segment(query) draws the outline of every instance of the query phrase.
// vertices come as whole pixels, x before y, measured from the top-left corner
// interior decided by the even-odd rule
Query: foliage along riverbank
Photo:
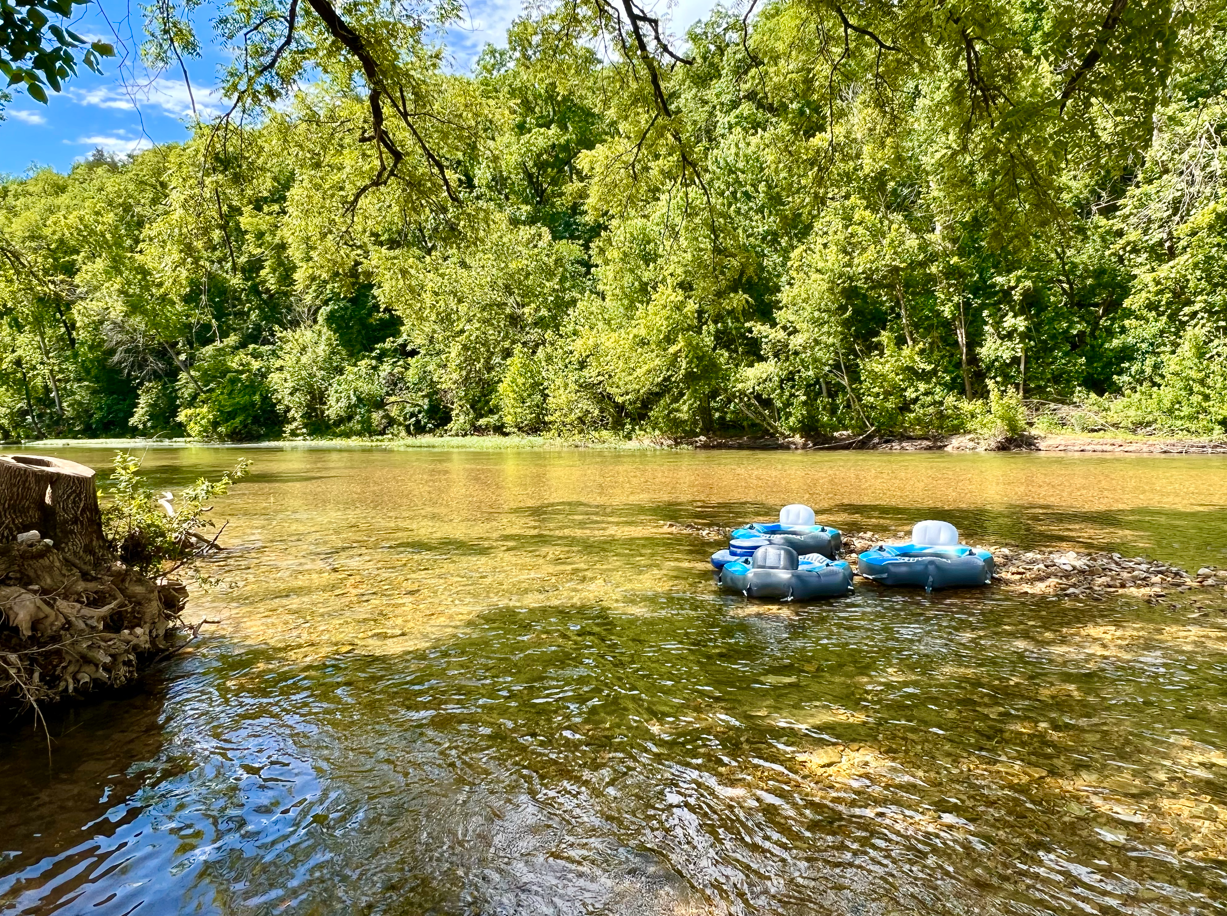
[[[719,9],[690,32],[684,58],[593,52],[601,26],[565,3],[516,22],[505,49],[488,48],[469,75],[452,75],[418,37],[407,36],[382,77],[414,100],[402,123],[375,125],[351,62],[328,51],[312,87],[264,70],[232,80],[267,106],[247,118],[200,124],[193,139],[120,160],[97,155],[63,175],[47,170],[0,183],[0,437],[160,435],[241,441],[301,435],[541,433],[564,437],[952,437],[1018,438],[1032,417],[1062,430],[1217,436],[1227,432],[1227,294],[1220,275],[1227,242],[1223,188],[1227,109],[1221,4],[1121,6],[1099,46],[1102,12],[1079,4],[1002,4],[966,23],[914,2],[857,7],[854,28],[838,4],[776,0],[749,21]]]
[[[464,450],[573,449],[640,450],[662,449],[740,450],[957,451],[1022,451],[1087,453],[1182,454],[1227,454],[1227,438],[1046,434],[1028,430],[1014,437],[963,435],[954,437],[892,438],[848,434],[819,438],[764,436],[724,436],[617,438],[607,436],[598,438],[500,435],[496,434],[457,436],[435,435],[352,438],[287,439],[237,443],[185,438],[165,439],[53,439],[21,443],[21,447],[32,449],[82,448],[135,449],[233,446],[254,449],[460,449]]]

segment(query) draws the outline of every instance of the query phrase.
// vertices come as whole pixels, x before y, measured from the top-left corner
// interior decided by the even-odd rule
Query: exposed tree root
[[[155,582],[118,562],[95,574],[83,574],[54,547],[44,543],[25,545],[0,543],[0,707],[19,710],[37,707],[99,689],[119,687],[134,680],[149,661],[177,646],[183,625],[178,615],[187,599],[186,587],[175,581]]]

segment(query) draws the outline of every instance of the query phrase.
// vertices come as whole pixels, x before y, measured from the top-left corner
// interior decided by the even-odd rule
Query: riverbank
[[[1135,436],[1114,434],[1058,434],[1034,433],[1004,442],[967,435],[927,438],[898,438],[849,436],[815,439],[800,437],[698,437],[688,438],[650,437],[635,439],[568,439],[533,436],[441,436],[274,440],[259,442],[213,442],[186,438],[164,439],[49,439],[7,444],[22,449],[71,448],[101,448],[135,450],[194,447],[198,446],[271,449],[364,449],[563,450],[588,449],[613,450],[735,450],[794,451],[858,450],[869,451],[1019,451],[1076,453],[1185,454],[1227,454],[1227,439]]]
[[[900,438],[852,436],[823,439],[772,437],[751,437],[737,438],[703,437],[680,440],[662,440],[662,444],[702,449],[782,450],[946,451],[959,452],[1006,451],[1159,454],[1227,454],[1227,439],[1222,439],[1086,434],[1082,435],[1029,433],[1014,439],[1002,441],[969,435],[925,438]]]

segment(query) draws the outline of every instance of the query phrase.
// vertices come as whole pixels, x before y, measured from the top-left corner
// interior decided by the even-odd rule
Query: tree
[[[8,81],[9,86],[22,86],[31,98],[46,105],[48,88],[57,93],[62,90],[64,82],[76,74],[79,60],[94,72],[100,72],[101,59],[114,56],[114,46],[102,41],[90,41],[66,26],[52,22],[54,16],[62,21],[74,18],[73,8],[89,5],[90,0],[32,0],[16,3],[11,0],[0,0],[0,72]]]

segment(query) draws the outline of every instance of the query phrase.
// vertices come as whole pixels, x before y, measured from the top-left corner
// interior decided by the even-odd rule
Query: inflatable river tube
[[[751,556],[758,547],[766,544],[789,547],[800,556],[816,554],[832,559],[837,557],[842,547],[840,530],[816,524],[813,509],[802,505],[791,505],[782,508],[779,523],[756,523],[734,530],[731,535],[730,550],[740,556]]]
[[[778,545],[766,545],[757,549],[751,558],[725,556],[718,562],[717,557],[728,552],[720,550],[711,562],[720,569],[718,581],[723,589],[757,599],[772,599],[784,602],[803,601],[844,596],[852,593],[852,571],[848,563],[829,559],[819,555],[798,556],[792,548]]]
[[[789,526],[778,524],[756,524],[732,531],[730,549],[740,548],[745,549],[744,545],[735,545],[739,541],[762,541],[769,545],[789,547],[800,555],[819,554],[833,560],[842,548],[842,538],[839,530],[820,525],[802,526]]]
[[[859,554],[857,571],[862,576],[889,586],[922,587],[926,590],[983,586],[990,584],[994,569],[994,562],[991,553],[958,543],[957,530],[946,522],[920,522],[913,530],[913,543],[901,545],[881,545]]]

